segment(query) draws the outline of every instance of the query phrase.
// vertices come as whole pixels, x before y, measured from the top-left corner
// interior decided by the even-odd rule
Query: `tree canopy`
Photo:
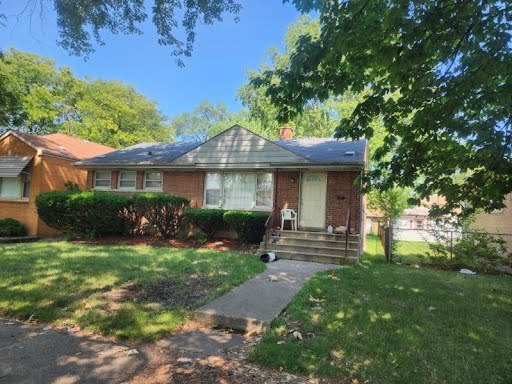
[[[17,50],[11,49],[0,54],[0,133],[9,128],[21,129],[30,133],[43,134],[60,131],[75,134],[82,138],[118,148],[146,141],[168,141],[172,139],[172,132],[166,117],[158,109],[156,103],[136,91],[133,87],[114,81],[79,79],[66,67],[57,67],[53,60]]]
[[[289,121],[306,110],[312,100],[325,101],[350,91],[357,94],[365,92],[350,116],[340,119],[335,130],[335,137],[371,138],[375,132],[370,122],[380,115],[386,132],[382,147],[376,150],[374,158],[380,165],[369,171],[366,182],[382,190],[397,186],[414,186],[420,198],[439,192],[447,198],[447,205],[437,213],[445,213],[459,208],[468,214],[478,208],[489,210],[503,207],[503,197],[512,191],[512,56],[511,48],[512,3],[498,0],[458,1],[443,2],[435,1],[372,0],[316,1],[293,0],[298,9],[305,12],[318,11],[320,23],[320,34],[305,33],[299,37],[287,66],[269,69],[252,81],[254,86],[262,87],[276,108],[279,121]]]
[[[237,21],[241,6],[236,0],[183,1],[171,0],[154,0],[149,2],[142,0],[38,0],[32,0],[23,5],[22,13],[26,13],[30,18],[37,17],[43,17],[47,3],[52,3],[57,17],[57,25],[60,38],[57,43],[71,54],[86,58],[95,51],[94,44],[104,45],[104,41],[102,37],[105,33],[120,34],[142,34],[141,25],[149,19],[149,15],[158,35],[158,44],[171,47],[171,53],[176,59],[178,65],[183,65],[183,58],[191,55],[196,36],[197,24],[212,25],[223,20],[224,15],[232,15]],[[0,12],[0,26],[8,23],[5,15]]]

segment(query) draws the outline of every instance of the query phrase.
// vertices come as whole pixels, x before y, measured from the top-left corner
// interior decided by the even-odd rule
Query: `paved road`
[[[58,331],[41,326],[35,326],[3,319],[0,319],[0,383],[53,383],[58,384],[79,383],[117,383],[124,382],[142,372],[154,356],[152,350],[140,348],[136,350],[140,352],[135,354],[132,347],[128,345],[90,338],[82,335],[72,334],[66,331]]]

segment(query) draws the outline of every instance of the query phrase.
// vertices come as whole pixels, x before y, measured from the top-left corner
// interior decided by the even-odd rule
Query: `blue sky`
[[[37,15],[31,19],[26,15],[18,17],[24,2],[4,1],[1,6],[8,18],[6,27],[0,27],[0,49],[11,47],[52,58],[60,65],[69,66],[77,75],[112,80],[119,80],[133,85],[137,90],[158,102],[161,110],[170,117],[192,109],[205,99],[225,102],[233,112],[243,107],[235,100],[237,88],[244,83],[246,69],[256,69],[265,58],[265,52],[272,45],[280,47],[288,26],[298,18],[299,14],[291,4],[282,4],[282,0],[241,1],[243,7],[239,22],[235,23],[232,17],[226,16],[224,21],[211,26],[200,26],[197,31],[197,37],[192,58],[185,59],[186,68],[178,68],[166,47],[159,46],[154,26],[149,22],[143,25],[144,35],[112,35],[104,32],[105,46],[95,46],[96,51],[87,61],[70,55],[56,44],[58,37],[55,14],[51,6],[46,9],[42,23]]]

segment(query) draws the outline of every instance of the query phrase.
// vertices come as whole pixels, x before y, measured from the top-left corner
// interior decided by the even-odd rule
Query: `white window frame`
[[[143,188],[144,190],[153,191],[159,191],[159,192],[163,191],[163,183],[164,175],[163,171],[160,171],[156,170],[154,171],[144,171],[143,176]],[[148,187],[146,184],[148,179],[147,178],[147,174],[150,173],[159,173],[161,176],[159,180],[153,179],[149,180],[152,181],[160,181],[161,184],[160,187]]]
[[[117,184],[117,189],[123,191],[134,191],[136,190],[137,182],[137,173],[136,171],[126,170],[120,170],[122,171],[118,171]],[[135,175],[133,187],[122,187],[121,184],[121,175],[124,173],[132,173]]]
[[[98,190],[109,190],[111,189],[112,171],[99,170],[95,170],[93,174],[93,189]],[[96,185],[97,175],[98,172],[104,172],[109,174],[109,185],[107,186],[98,186]],[[104,179],[100,179],[102,180],[106,180],[106,178]]]
[[[204,204],[202,205],[206,208],[212,208],[232,210],[264,211],[270,211],[273,209],[274,199],[274,191],[275,181],[273,172],[257,172],[251,171],[247,172],[241,171],[242,172],[230,171],[225,172],[221,171],[214,171],[205,173],[203,193],[203,198]],[[225,205],[224,176],[231,173],[250,173],[254,175],[253,180],[254,180],[253,197],[253,206],[241,209],[242,208],[233,208]],[[257,177],[262,174],[270,174],[272,177],[271,202],[271,206],[256,206],[257,182]],[[207,189],[206,180],[208,173],[216,173],[220,174],[220,204],[216,205],[210,204],[206,204],[206,197]]]

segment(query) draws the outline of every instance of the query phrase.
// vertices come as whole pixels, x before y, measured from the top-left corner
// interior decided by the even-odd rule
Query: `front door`
[[[327,173],[317,172],[303,172],[301,180],[301,199],[299,215],[300,217],[300,221],[299,226],[307,228],[325,228],[326,204]]]

